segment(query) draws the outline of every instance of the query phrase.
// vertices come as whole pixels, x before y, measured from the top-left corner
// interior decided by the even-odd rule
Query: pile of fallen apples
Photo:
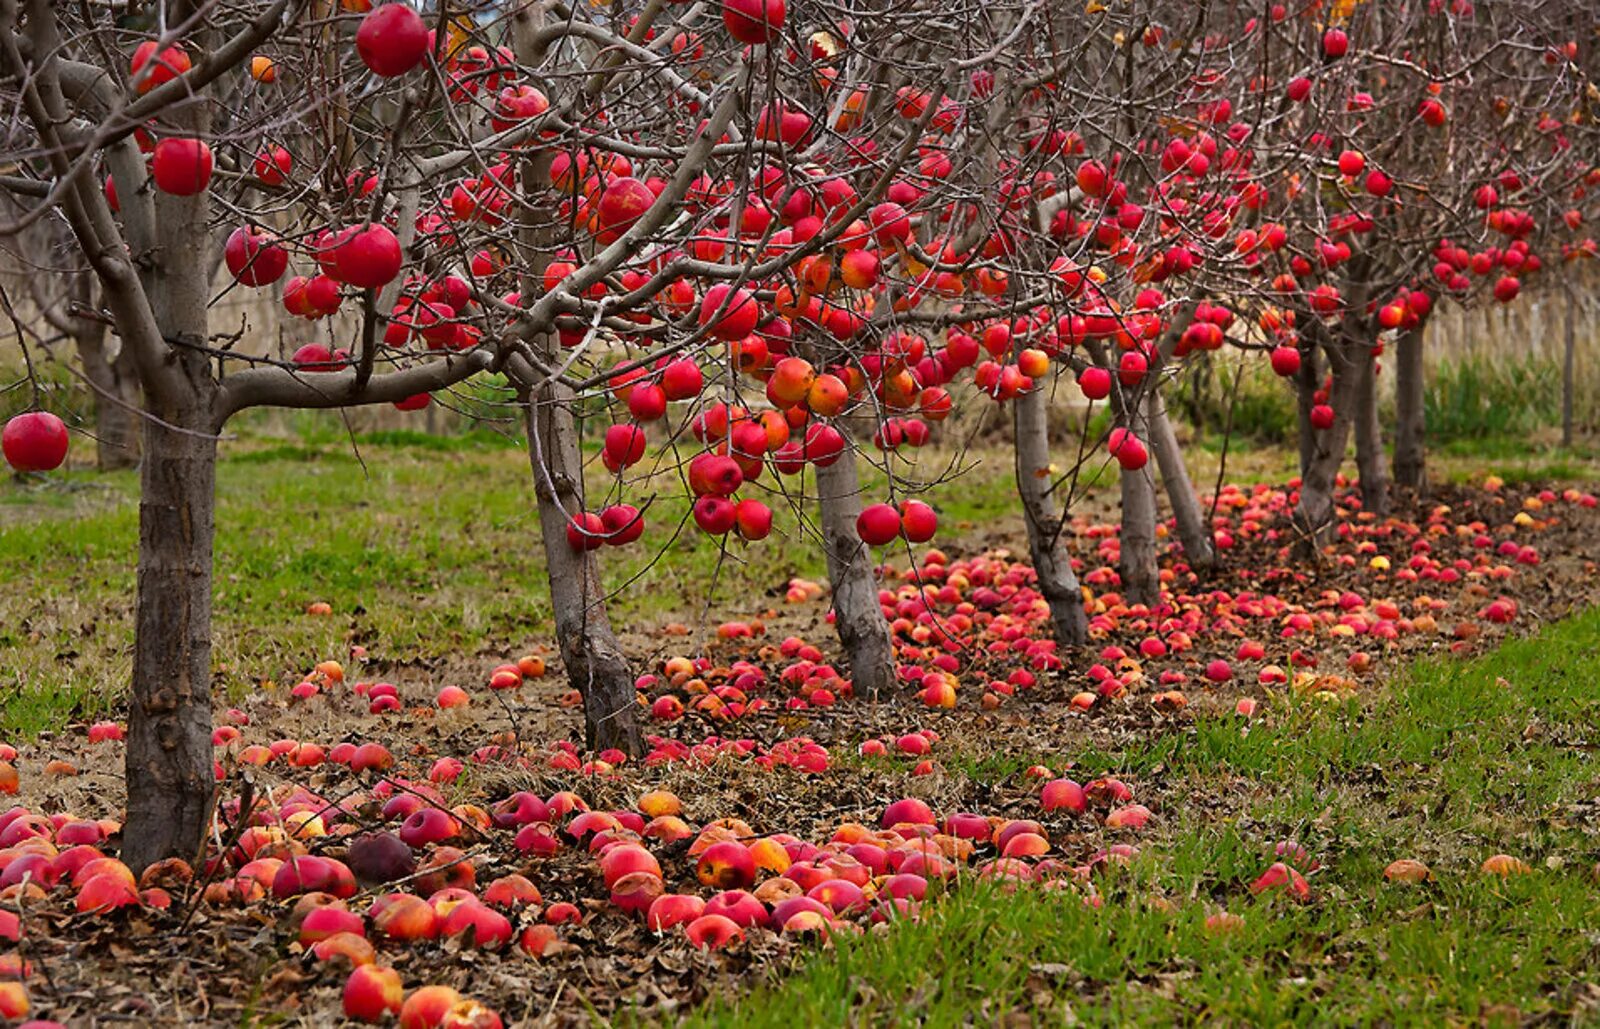
[[[1139,855],[1131,839],[1156,816],[1116,777],[1077,782],[1036,765],[1022,776],[1037,788],[1037,819],[962,811],[939,813],[912,796],[890,803],[873,826],[846,820],[810,840],[725,817],[694,824],[676,794],[620,775],[629,758],[616,750],[587,755],[567,741],[541,745],[489,730],[471,753],[439,754],[417,739],[398,752],[375,740],[260,740],[245,710],[228,709],[214,732],[219,779],[252,781],[220,806],[210,851],[200,867],[170,859],[135,874],[112,855],[118,823],[15,807],[0,818],[0,937],[18,943],[29,929],[17,910],[92,922],[134,910],[159,924],[245,909],[273,924],[283,947],[323,975],[341,976],[345,1015],[374,1022],[394,1014],[404,1029],[501,1026],[498,1012],[440,982],[406,983],[394,957],[407,947],[498,952],[513,960],[543,960],[573,949],[570,927],[620,918],[701,949],[721,949],[756,933],[794,939],[824,937],[917,916],[926,902],[964,881],[1050,889],[1100,905],[1099,875]],[[1440,506],[1416,523],[1347,517],[1329,557],[1342,570],[1343,589],[1325,589],[1287,560],[1234,573],[1262,590],[1202,588],[1179,561],[1166,568],[1161,605],[1127,605],[1115,590],[1116,535],[1110,526],[1078,524],[1095,557],[1081,567],[1094,645],[1071,670],[1049,636],[1049,613],[1029,567],[1000,550],[957,561],[933,550],[904,572],[885,564],[882,603],[892,626],[901,678],[927,708],[950,708],[974,691],[988,710],[1048,681],[1082,717],[1145,698],[1160,711],[1182,711],[1188,684],[1216,687],[1242,678],[1331,694],[1354,685],[1347,676],[1316,673],[1319,658],[1342,651],[1350,676],[1370,670],[1373,650],[1409,635],[1430,634],[1465,647],[1478,624],[1514,621],[1518,601],[1498,592],[1540,560],[1532,539],[1559,519],[1561,505],[1594,508],[1594,497],[1572,491],[1508,501],[1504,522],[1462,521]],[[771,642],[761,619],[723,624],[700,657],[671,656],[638,680],[640,703],[664,723],[699,715],[716,724],[769,712],[803,713],[847,701],[853,691],[819,646],[791,635]],[[811,736],[651,736],[642,766],[740,767],[813,776],[829,774],[836,756]],[[415,714],[461,718],[478,699],[462,686],[443,686],[426,702],[391,682],[348,681],[343,662],[326,660],[290,690],[284,703],[362,709],[380,725]],[[1276,545],[1291,494],[1264,488],[1222,491],[1216,521],[1219,546]],[[1308,899],[1318,865],[1298,843],[1278,842],[1249,892]],[[914,776],[930,773],[941,732],[930,727],[851,742],[862,757],[905,758]],[[585,791],[487,793],[470,768],[571,778]],[[0,1017],[28,1016],[26,951],[0,956]],[[505,697],[549,672],[543,657],[531,655],[490,670],[485,687]],[[0,792],[18,792],[17,751],[0,744]],[[87,727],[91,746],[115,747],[125,734],[115,721]],[[1385,872],[1395,882],[1422,882],[1432,873],[1404,858]],[[794,604],[822,602],[821,587],[796,579],[787,594]],[[1499,854],[1483,864],[1488,874],[1520,874],[1528,866]],[[1242,917],[1220,909],[1207,915],[1208,931],[1235,931]],[[631,786],[639,792],[631,809],[590,806]],[[54,758],[44,775],[72,775],[74,767]],[[1202,661],[1224,641],[1233,658]],[[1236,710],[1251,717],[1257,701],[1244,695]]]
[[[542,957],[566,950],[561,928],[595,917],[597,892],[617,915],[641,921],[653,933],[679,933],[696,948],[722,948],[755,931],[804,938],[917,915],[923,902],[964,878],[1075,891],[1095,903],[1094,871],[1133,858],[1137,848],[1122,842],[1072,860],[1052,847],[1049,830],[1039,821],[958,812],[939,819],[924,801],[908,797],[887,805],[876,827],[846,821],[818,844],[783,833],[762,835],[736,817],[691,825],[677,796],[662,789],[644,793],[631,810],[596,810],[571,790],[545,797],[519,790],[484,808],[466,802],[449,808],[436,786],[379,772],[333,800],[289,782],[267,792],[244,813],[235,799],[219,811],[215,848],[201,868],[170,858],[137,875],[105,850],[120,827],[114,822],[41,815],[18,806],[0,816],[0,895],[26,911],[68,904],[82,920],[104,918],[129,908],[181,919],[192,904],[204,911],[247,905],[274,918],[285,946],[318,966],[344,970],[343,1007],[347,1016],[374,1022],[393,1012],[404,1029],[499,1027],[498,1014],[447,986],[426,983],[409,990],[382,956],[399,948],[441,945]],[[1123,782],[1108,777],[1083,784],[1052,778],[1040,791],[1045,815],[1084,819],[1109,831],[1138,829],[1152,817]],[[26,1015],[28,963],[12,954],[0,963],[0,1016]],[[24,929],[16,914],[0,908],[0,936],[18,942]],[[573,873],[572,855],[588,854],[589,878]],[[546,899],[539,883],[571,899]]]

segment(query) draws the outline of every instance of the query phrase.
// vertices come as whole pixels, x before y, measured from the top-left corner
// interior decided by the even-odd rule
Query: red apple
[[[9,420],[0,436],[0,447],[8,464],[20,472],[52,471],[64,462],[69,446],[69,437],[66,427],[60,418],[48,412],[36,411],[17,415]]]
[[[755,45],[770,43],[776,40],[780,35],[786,13],[784,0],[724,0],[723,9],[724,25],[731,36],[740,42]]]
[[[171,195],[182,196],[196,195],[206,189],[213,171],[213,157],[210,147],[202,140],[191,138],[167,138],[157,144],[151,162],[152,176],[158,189]]]
[[[423,61],[429,51],[431,34],[421,16],[406,3],[396,2],[377,7],[365,16],[356,34],[356,45],[361,60],[377,75],[385,78],[403,75]]]

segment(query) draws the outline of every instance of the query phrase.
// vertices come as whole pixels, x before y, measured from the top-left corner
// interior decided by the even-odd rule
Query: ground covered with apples
[[[1593,1017],[1600,1008],[1596,745],[1600,518],[1589,486],[1474,477],[1395,519],[1371,519],[1346,499],[1338,540],[1314,561],[1290,553],[1288,493],[1271,478],[1222,489],[1215,507],[1225,567],[1202,583],[1168,554],[1160,609],[1125,606],[1115,589],[1116,538],[1090,490],[1072,527],[1095,638],[1075,652],[1054,647],[1016,521],[984,506],[1011,488],[1007,466],[991,461],[935,500],[954,531],[941,551],[884,552],[883,582],[905,686],[895,697],[854,697],[837,651],[817,570],[781,547],[710,557],[663,543],[661,558],[615,571],[632,584],[612,607],[638,668],[651,750],[641,761],[585,752],[538,595],[533,523],[514,464],[492,449],[450,455],[463,490],[441,492],[430,455],[369,446],[370,471],[317,448],[244,451],[223,464],[216,755],[224,778],[214,860],[193,869],[169,863],[135,883],[114,860],[123,717],[114,685],[126,676],[132,512],[119,488],[56,488],[0,520],[8,566],[0,680],[13,682],[0,784],[20,805],[0,818],[0,934],[13,942],[0,965],[0,1009],[77,1024],[330,1024],[349,1014],[424,1026],[437,1008],[489,1025],[678,1019],[735,1024],[988,1020],[1520,1021]]]

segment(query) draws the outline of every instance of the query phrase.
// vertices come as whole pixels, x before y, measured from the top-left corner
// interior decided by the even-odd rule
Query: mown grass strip
[[[1103,907],[1089,907],[1076,895],[966,889],[927,908],[924,921],[837,943],[758,991],[713,1004],[688,1018],[691,1025],[960,1024],[1023,1012],[1041,1024],[1166,1024],[1199,1020],[1235,1024],[1434,1024],[1470,1020],[1507,1025],[1534,1018],[1593,1019],[1600,1001],[1600,893],[1594,874],[1600,816],[1592,748],[1600,741],[1600,611],[1591,611],[1471,661],[1429,660],[1406,671],[1384,695],[1365,704],[1298,702],[1242,734],[1238,720],[1220,717],[1120,754],[1096,755],[1107,768],[1167,765],[1161,827],[1146,836],[1139,860],[1101,881]],[[1249,896],[1248,885],[1269,865],[1272,842],[1294,835],[1321,861],[1309,905]],[[1381,871],[1401,856],[1426,860],[1437,879],[1420,887],[1386,883]],[[1482,873],[1481,862],[1499,851],[1527,861],[1533,872],[1505,879]],[[1218,935],[1205,930],[1206,915],[1225,909],[1244,917],[1242,930]],[[1175,913],[1147,902],[1157,895],[1178,905]]]

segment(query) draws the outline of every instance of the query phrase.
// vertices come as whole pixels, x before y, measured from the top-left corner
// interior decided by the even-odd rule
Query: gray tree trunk
[[[528,446],[539,510],[541,532],[559,648],[568,679],[584,699],[586,744],[593,750],[618,749],[634,757],[643,752],[637,695],[629,665],[607,616],[599,563],[592,552],[575,552],[567,542],[566,529],[570,516],[584,510],[583,464],[573,409],[575,398],[571,390],[553,377],[542,376],[530,363],[517,357],[510,366],[527,407]],[[538,281],[556,248],[558,224],[553,220],[523,228],[520,234],[527,253],[535,256],[522,271],[522,296],[534,297],[543,291]],[[513,18],[513,38],[519,61],[529,66],[540,65],[544,52],[536,32],[549,13],[546,4],[520,6]],[[553,367],[560,363],[553,332],[545,331],[531,341],[536,357]],[[522,164],[527,181],[548,181],[549,155],[531,156]]]
[[[121,859],[135,870],[171,855],[194,861],[207,837],[216,790],[212,758],[211,632],[216,447],[215,384],[209,359],[195,348],[209,343],[210,270],[205,249],[210,201],[205,193],[184,198],[156,192],[153,198],[154,249],[145,256],[141,277],[154,325],[167,343],[156,342],[150,349],[169,351],[160,369],[159,392],[146,385],[147,410],[175,430],[145,419],[141,483],[140,536],[135,653],[126,766],[128,806]],[[201,135],[207,130],[206,114],[196,107],[177,117],[180,126]],[[125,349],[137,327],[120,325]],[[129,236],[137,258],[142,234]]]
[[[1370,287],[1365,281],[1367,262],[1357,258],[1348,269],[1353,282],[1345,298],[1346,307],[1337,331],[1325,346],[1333,379],[1330,400],[1335,420],[1329,429],[1316,435],[1315,448],[1307,464],[1293,521],[1300,536],[1297,549],[1308,556],[1329,539],[1334,528],[1334,489],[1336,477],[1343,462],[1353,425],[1362,413],[1359,409],[1363,363],[1371,372],[1371,330],[1365,314]],[[1307,325],[1305,330],[1326,336],[1323,325]]]
[[[1428,492],[1425,456],[1425,382],[1423,360],[1423,328],[1419,326],[1402,334],[1397,343],[1396,380],[1396,427],[1394,457],[1395,486],[1408,494],[1411,499],[1422,499]]]
[[[1298,437],[1300,472],[1302,480],[1307,475],[1317,452],[1317,432],[1311,421],[1311,412],[1315,404],[1314,395],[1320,384],[1320,364],[1318,342],[1308,327],[1301,334],[1298,348],[1301,359],[1300,367],[1295,377],[1297,404]]]
[[[1150,436],[1150,448],[1156,459],[1165,489],[1173,510],[1179,537],[1190,569],[1203,577],[1215,567],[1216,553],[1213,537],[1204,509],[1188,475],[1182,452],[1160,391],[1153,387],[1148,390],[1144,403],[1146,423]]]
[[[1125,601],[1153,606],[1159,601],[1159,573],[1156,542],[1157,511],[1152,470],[1148,464],[1137,470],[1122,469],[1120,474],[1121,504],[1119,575]],[[1142,439],[1148,439],[1148,428],[1142,415],[1143,405],[1137,402],[1125,406],[1126,426]]]
[[[1343,461],[1355,415],[1358,372],[1349,341],[1342,338],[1330,345],[1328,357],[1333,379],[1331,402],[1334,412],[1333,425],[1315,435],[1315,450],[1304,474],[1294,518],[1304,548],[1314,548],[1328,541],[1334,526],[1334,484]]]
[[[629,665],[606,614],[599,564],[592,552],[576,553],[567,542],[566,527],[570,516],[584,509],[581,455],[573,415],[571,390],[552,380],[530,394],[527,421],[529,448],[558,643],[568,680],[584,696],[586,745],[594,751],[615,748],[635,757],[644,751],[639,725],[637,695]]]
[[[209,827],[215,790],[211,736],[211,629],[216,441],[209,437],[209,419],[197,412],[157,411],[162,420],[193,431],[190,435],[146,419],[144,430],[134,656],[126,764],[128,807],[121,857],[135,871],[171,855],[194,861]]]
[[[1056,639],[1061,645],[1082,645],[1087,633],[1083,595],[1071,565],[1071,559],[1061,538],[1064,514],[1058,516],[1054,497],[1050,490],[1048,417],[1047,398],[1044,389],[1034,389],[1013,400],[1016,477],[1025,517],[1031,559],[1037,575],[1039,589],[1049,606]]]
[[[1356,408],[1354,423],[1357,462],[1363,509],[1380,517],[1389,513],[1389,476],[1379,416],[1376,388],[1376,360],[1369,347],[1359,346],[1351,352],[1357,361]]]
[[[871,553],[857,533],[856,522],[862,508],[854,445],[847,445],[840,457],[828,467],[816,469],[822,533],[830,583],[836,630],[850,665],[853,688],[857,694],[876,698],[891,691],[896,683],[891,634],[879,600]]]

